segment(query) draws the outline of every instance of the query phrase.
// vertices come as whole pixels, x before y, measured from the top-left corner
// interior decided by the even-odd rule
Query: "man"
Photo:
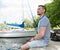
[[[38,25],[38,34],[34,37],[28,42],[25,44],[21,46],[21,50],[28,50],[29,48],[36,47],[43,47],[48,45],[50,38],[50,24],[49,20],[46,16],[45,14],[46,10],[45,6],[41,5],[39,5],[37,10],[37,14],[41,17],[40,18]]]

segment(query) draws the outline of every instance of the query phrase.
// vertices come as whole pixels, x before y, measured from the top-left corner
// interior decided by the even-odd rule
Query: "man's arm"
[[[38,40],[44,37],[46,31],[46,27],[41,27],[40,29],[40,33],[39,33],[32,39],[34,40]]]

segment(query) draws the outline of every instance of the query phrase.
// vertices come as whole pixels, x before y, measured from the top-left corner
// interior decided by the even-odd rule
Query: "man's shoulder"
[[[49,20],[47,16],[43,16],[45,17],[42,19]]]
[[[47,16],[45,16],[39,21],[49,21],[49,20]]]

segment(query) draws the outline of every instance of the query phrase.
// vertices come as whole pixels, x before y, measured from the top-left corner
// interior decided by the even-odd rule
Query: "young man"
[[[40,18],[38,25],[38,34],[34,37],[28,42],[25,44],[21,46],[21,50],[28,50],[29,48],[36,47],[43,47],[48,45],[50,38],[50,24],[49,20],[46,16],[45,14],[46,10],[45,6],[41,5],[39,5],[37,10],[37,14],[41,17]]]

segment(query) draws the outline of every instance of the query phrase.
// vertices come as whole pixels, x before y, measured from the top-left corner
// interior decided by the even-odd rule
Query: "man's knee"
[[[25,44],[21,46],[21,50],[29,49],[29,46],[26,44]]]

